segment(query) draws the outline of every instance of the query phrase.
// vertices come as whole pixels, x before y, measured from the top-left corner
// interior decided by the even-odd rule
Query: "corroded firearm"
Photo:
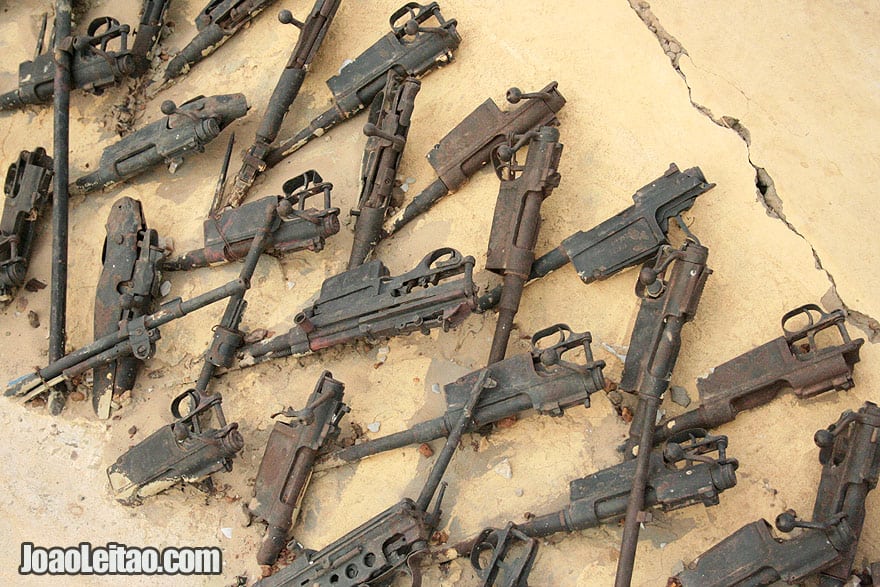
[[[21,151],[17,161],[9,166],[4,185],[5,199],[2,217],[0,217],[0,302],[7,302],[11,300],[20,286],[24,283],[36,232],[36,223],[45,210],[48,203],[53,173],[53,161],[42,147],[37,147],[33,152]]]
[[[591,337],[589,333],[574,333],[566,324],[556,324],[533,334],[530,353],[511,357],[464,376],[444,386],[447,410],[443,416],[420,423],[407,430],[351,446],[327,455],[316,468],[324,469],[340,465],[389,450],[413,444],[428,442],[448,435],[459,416],[473,383],[485,372],[498,384],[485,391],[473,415],[473,429],[478,429],[504,419],[531,410],[552,416],[561,416],[565,409],[578,405],[589,407],[591,394],[604,388],[603,368],[605,361],[594,361],[590,347]],[[581,349],[584,354],[582,363],[570,355]],[[548,345],[547,340],[558,336],[558,340]]]
[[[735,486],[738,461],[727,456],[727,436],[708,436],[705,431],[695,430],[684,433],[661,448],[650,452],[649,473],[645,502],[646,507],[670,511],[702,503],[706,507],[718,505],[720,493]],[[534,538],[544,537],[560,532],[573,532],[618,521],[624,516],[635,473],[635,461],[630,460],[570,482],[570,503],[559,511],[537,516],[524,523],[508,525],[525,537]],[[506,545],[502,529],[487,528],[475,537],[452,546],[438,557],[438,562],[448,560],[455,556],[470,556],[472,564],[478,569],[479,555],[487,551],[496,551]]]
[[[696,427],[712,428],[734,420],[738,413],[770,403],[784,388],[790,388],[796,397],[806,399],[831,390],[845,390],[853,387],[853,366],[859,359],[859,351],[864,339],[851,340],[845,325],[845,315],[841,309],[826,313],[817,305],[809,304],[794,309],[782,317],[783,335],[712,369],[708,375],[697,380],[701,406],[696,409],[662,421],[655,429],[654,442],[660,442],[682,430]],[[823,337],[820,343],[820,333],[837,328],[840,344],[835,344]],[[806,323],[799,326],[797,320],[805,318]]]
[[[265,253],[278,253],[303,250],[319,251],[323,249],[326,238],[339,232],[338,208],[331,207],[331,196],[332,184],[324,181],[316,171],[310,170],[285,182],[282,188],[285,196],[268,196],[237,208],[227,208],[217,216],[210,215],[203,224],[205,246],[162,264],[164,270],[187,270],[236,260],[245,257],[255,236],[262,227],[262,212],[269,201],[274,201],[280,213],[270,227],[269,243],[266,248]],[[323,208],[305,208],[306,201],[316,195],[323,195]]]
[[[322,42],[342,0],[317,0],[312,10],[304,22],[297,21],[288,10],[284,10],[279,13],[279,21],[283,24],[292,24],[300,29],[299,38],[269,100],[265,114],[256,133],[255,141],[243,156],[243,162],[234,182],[229,204],[234,207],[239,205],[254,182],[258,173],[266,168],[265,157],[270,147],[277,137],[284,117],[298,94],[310,64]]]
[[[284,356],[301,356],[328,347],[361,339],[373,340],[417,331],[426,332],[438,326],[445,331],[460,324],[473,310],[476,297],[472,274],[475,261],[473,257],[464,257],[452,248],[441,248],[430,253],[412,270],[400,276],[390,277],[389,271],[381,261],[373,260],[357,268],[329,278],[323,283],[317,302],[294,317],[294,326],[285,334],[245,346],[242,350],[241,367]]]
[[[157,494],[179,482],[199,482],[208,478],[208,488],[212,487],[208,476],[222,469],[231,470],[233,457],[243,448],[243,440],[236,423],[227,423],[222,407],[222,397],[208,389],[217,368],[227,368],[233,364],[237,350],[243,344],[244,334],[239,328],[247,303],[244,298],[263,248],[269,243],[269,227],[277,213],[276,205],[267,201],[264,206],[264,221],[262,229],[253,240],[238,279],[244,286],[230,296],[221,321],[213,330],[214,334],[211,344],[205,352],[203,366],[194,388],[185,391],[173,400],[170,410],[176,421],[164,426],[122,455],[107,470],[111,486],[117,500],[128,505],[138,504],[142,498]],[[180,410],[184,401],[189,401],[189,410],[185,414]],[[212,416],[216,427],[207,427]]]
[[[405,78],[392,71],[388,75],[384,90],[378,95],[371,110],[369,121],[364,128],[364,134],[368,136],[361,168],[361,190],[357,207],[351,211],[351,215],[357,218],[348,269],[352,269],[363,264],[379,240],[384,220],[392,201],[392,192],[410,127],[415,98],[420,89],[420,82],[412,77]]]
[[[793,585],[811,576],[818,576],[821,587],[841,587],[849,581],[865,516],[865,502],[867,494],[876,487],[880,473],[880,407],[867,401],[857,412],[846,410],[834,424],[816,433],[814,440],[820,448],[819,460],[823,468],[813,512],[813,520],[809,522],[799,520],[794,512],[788,510],[776,518],[776,528],[786,533],[801,527],[801,533],[787,541],[773,537],[769,523],[762,519],[745,526],[701,555],[674,578],[683,587],[715,587],[768,585],[780,580]]]
[[[641,270],[635,292],[641,300],[640,308],[633,330],[620,384],[622,390],[638,394],[638,405],[630,428],[630,438],[638,443],[626,456],[636,460],[632,489],[629,495],[620,556],[618,563],[615,587],[626,587],[630,585],[645,500],[645,492],[650,472],[650,456],[657,411],[662,397],[666,390],[680,350],[682,326],[694,317],[707,278],[712,272],[706,265],[708,250],[681,224],[688,238],[680,249],[662,248],[653,265],[646,265]]]
[[[273,565],[287,541],[287,533],[297,520],[301,502],[308,486],[316,456],[325,443],[339,435],[339,421],[350,410],[343,400],[344,384],[334,379],[329,371],[325,371],[320,377],[304,408],[298,412],[290,408],[278,414],[290,418],[290,422],[276,421],[267,443],[254,485],[254,498],[248,506],[248,514],[267,523],[267,529],[257,556],[260,565]]]
[[[389,585],[401,571],[411,576],[413,587],[421,586],[420,561],[428,551],[428,544],[438,524],[441,513],[440,506],[445,489],[441,481],[484,389],[492,387],[495,383],[484,370],[474,383],[461,413],[434,465],[418,498],[414,501],[407,498],[371,519],[320,551],[307,551],[298,556],[292,564],[256,584],[262,587],[299,587],[306,585],[313,587],[335,587],[359,585]],[[428,512],[428,507],[440,487],[433,511]]]
[[[195,64],[207,56],[276,0],[210,0],[195,19],[195,23],[198,33],[168,64],[165,73],[165,81],[175,78],[187,72]]]
[[[97,285],[94,318],[94,336],[96,340],[118,331],[120,323],[127,323],[151,312],[159,298],[160,277],[159,264],[166,252],[160,245],[157,230],[147,228],[141,202],[124,196],[113,204],[106,226],[107,233],[102,254],[103,269]],[[107,364],[94,368],[92,402],[95,413],[99,418],[106,419],[110,417],[112,397],[133,388],[142,361],[133,356],[123,356]]]
[[[316,137],[320,136],[339,123],[350,118],[371,104],[385,85],[388,72],[392,70],[410,77],[421,77],[452,60],[453,51],[459,46],[461,39],[456,29],[457,20],[444,18],[437,2],[421,5],[416,2],[408,2],[390,16],[391,31],[353,60],[342,68],[339,74],[332,77],[326,82],[332,94],[332,107],[316,118],[305,128],[291,138],[283,140],[274,148],[269,151],[265,159],[266,165],[272,167]],[[438,26],[424,26],[433,17]]]
[[[248,106],[244,94],[229,94],[207,97],[199,96],[177,107],[171,100],[163,102],[160,109],[164,117],[125,137],[103,151],[98,168],[93,172],[79,178],[69,186],[72,194],[84,194],[106,188],[135,176],[163,163],[169,164],[169,170],[173,173],[182,162],[184,156],[197,152],[203,152],[205,146],[220,134],[231,122],[247,113]]]
[[[491,364],[504,358],[512,326],[534,258],[534,250],[540,225],[540,210],[542,203],[560,183],[558,167],[563,147],[558,141],[560,132],[555,127],[543,126],[538,129],[522,135],[511,135],[507,144],[500,145],[496,152],[495,169],[501,183],[489,238],[486,269],[503,276],[502,291],[498,308],[498,316],[488,361]],[[529,147],[525,164],[520,166],[516,159],[516,151],[527,143]]]
[[[655,256],[661,247],[669,244],[667,233],[670,219],[690,209],[698,196],[711,189],[715,184],[708,183],[698,166],[681,172],[673,162],[662,176],[639,189],[632,197],[635,204],[587,231],[580,231],[565,239],[560,246],[539,257],[532,265],[529,280],[539,279],[571,262],[582,281],[588,283],[603,279]],[[485,310],[496,306],[500,300],[502,288],[499,286],[479,298],[479,310]]]
[[[164,17],[171,0],[143,0],[140,22],[136,31],[135,38],[131,51],[135,61],[135,74],[140,75],[146,72],[150,67],[151,54],[160,36],[164,23]]]
[[[511,135],[523,135],[542,126],[557,124],[556,114],[565,105],[565,99],[558,90],[556,82],[552,82],[537,93],[524,93],[517,88],[508,89],[506,98],[512,104],[523,103],[515,109],[501,111],[492,99],[488,99],[470,114],[444,137],[437,144],[426,156],[439,177],[413,199],[406,207],[385,223],[382,236],[389,236],[430,208],[443,196],[458,189],[473,175],[489,163],[494,152],[501,146],[506,144]]]
[[[110,17],[101,17],[93,20],[87,28],[87,34],[68,39],[69,46],[65,49],[71,53],[71,81],[72,87],[100,94],[105,87],[115,84],[136,71],[135,60],[127,45],[130,27]],[[55,59],[52,51],[53,41],[49,41],[49,51],[43,52],[46,28],[46,15],[38,36],[35,59],[19,64],[19,87],[0,96],[0,110],[17,109],[29,104],[44,104],[50,102],[54,93]],[[118,38],[118,48],[111,49],[110,44],[117,45]]]

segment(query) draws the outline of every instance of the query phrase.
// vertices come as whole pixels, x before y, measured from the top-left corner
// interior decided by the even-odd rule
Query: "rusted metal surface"
[[[880,407],[867,401],[857,412],[846,410],[836,423],[816,433],[815,440],[820,449],[819,460],[823,467],[811,522],[799,520],[794,512],[788,510],[776,518],[776,528],[785,534],[799,527],[802,531],[791,539],[784,540],[773,537],[769,523],[762,519],[745,526],[698,557],[677,578],[684,587],[714,587],[766,585],[779,581],[794,584],[815,575],[823,587],[842,587],[851,578],[855,555],[865,515],[865,501],[868,493],[876,487],[880,473]]]
[[[84,194],[106,188],[137,175],[155,166],[166,163],[172,172],[182,163],[183,157],[196,152],[203,152],[206,145],[220,134],[231,122],[247,114],[248,106],[244,94],[228,94],[194,98],[177,107],[171,100],[163,102],[161,108],[164,117],[127,136],[104,150],[98,168],[93,172],[79,178],[70,187],[71,193]]]
[[[408,2],[392,14],[389,20],[391,31],[340,70],[339,74],[328,79],[327,83],[332,95],[333,106],[313,120],[309,125],[291,138],[280,141],[277,146],[269,151],[265,160],[268,167],[273,166],[315,138],[322,135],[337,124],[352,117],[371,104],[384,87],[388,72],[392,70],[407,76],[419,78],[452,61],[453,53],[462,40],[456,29],[457,20],[444,18],[436,1],[422,6],[416,2]]]
[[[171,0],[143,0],[140,22],[136,31],[135,38],[131,51],[135,61],[135,74],[140,75],[149,70],[152,53],[158,41],[164,25],[164,17]]]
[[[324,371],[320,377],[303,410],[298,411],[286,410],[280,415],[290,418],[290,422],[276,421],[268,440],[258,471],[254,487],[254,498],[247,509],[252,516],[266,522],[267,528],[257,555],[258,562],[262,565],[272,565],[287,542],[287,533],[297,519],[301,502],[311,478],[313,464],[317,454],[328,440],[335,438],[339,432],[338,424],[350,408],[343,402],[344,384],[334,379],[329,371]]]
[[[11,301],[19,288],[24,285],[36,230],[36,225],[46,209],[53,175],[53,161],[42,147],[38,147],[32,151],[21,151],[17,161],[9,166],[4,183],[5,200],[0,225],[0,303]]]
[[[106,87],[115,84],[136,71],[135,60],[128,46],[128,36],[130,27],[111,17],[101,17],[93,20],[88,26],[86,35],[80,35],[69,39],[71,87],[99,93]],[[35,60],[22,62],[19,66],[19,87],[0,96],[0,110],[17,109],[29,104],[44,104],[52,101],[56,65],[51,41],[49,51],[43,52],[45,25],[38,36]],[[53,31],[51,38],[68,39],[66,32]]]
[[[163,269],[172,271],[193,269],[241,259],[247,254],[253,239],[262,226],[262,212],[270,201],[275,203],[280,212],[270,227],[270,240],[265,252],[271,254],[277,254],[302,250],[319,251],[323,249],[326,239],[339,232],[338,208],[331,207],[332,184],[324,181],[316,171],[310,170],[285,182],[283,186],[284,196],[269,196],[236,208],[226,208],[218,217],[208,216],[203,225],[205,246],[163,263]],[[322,208],[305,208],[306,202],[317,195],[323,196]]]
[[[553,416],[561,416],[566,409],[580,404],[589,407],[591,394],[604,389],[605,383],[602,372],[604,361],[594,361],[590,347],[591,337],[589,333],[574,333],[567,325],[557,324],[535,333],[532,338],[530,353],[514,356],[468,374],[444,386],[447,408],[444,416],[420,423],[407,430],[351,446],[328,455],[319,466],[322,470],[382,452],[447,436],[460,415],[474,382],[486,374],[497,384],[484,391],[473,415],[473,430],[530,410]],[[584,352],[583,362],[576,362],[571,355],[579,349]],[[557,336],[551,344],[546,343]]]
[[[210,0],[194,20],[198,33],[168,64],[164,75],[166,81],[177,77],[189,71],[191,67],[209,55],[275,0]]]
[[[661,422],[655,431],[655,442],[661,441],[681,430],[695,427],[712,428],[734,420],[738,413],[769,403],[784,389],[789,388],[799,398],[808,398],[832,390],[845,390],[853,387],[853,367],[859,360],[859,351],[864,339],[851,339],[845,325],[845,315],[841,309],[826,313],[816,304],[807,304],[785,314],[782,319],[783,335],[716,367],[706,377],[696,380],[701,403],[699,408]],[[816,338],[821,332],[836,328],[841,342],[824,346]],[[801,316],[808,322],[800,328],[788,328]]]
[[[409,130],[416,96],[420,89],[421,83],[415,78],[401,76],[390,70],[384,90],[376,97],[367,123],[364,128],[364,134],[368,136],[361,168],[361,190],[357,206],[351,213],[356,219],[353,244],[347,269],[352,269],[363,264],[370,255],[381,236],[382,225],[392,203],[392,193]]]
[[[527,587],[529,574],[537,554],[538,542],[522,533],[511,522],[503,530],[486,529],[478,536],[475,547],[470,551],[470,560],[480,580],[479,587]],[[483,557],[488,559],[484,564]]]
[[[147,228],[141,204],[138,200],[124,197],[113,203],[106,227],[107,231],[102,258],[103,268],[97,285],[94,315],[94,339],[99,339],[118,330],[120,323],[127,323],[152,312],[158,299],[161,276],[158,266],[166,251],[160,247],[158,234],[155,230]],[[110,418],[111,398],[133,388],[142,361],[129,355],[95,368],[92,402],[96,415],[103,419]]]
[[[415,502],[406,498],[320,551],[303,553],[293,564],[256,584],[262,587],[292,586],[329,587],[348,587],[356,585],[389,585],[401,571],[410,575],[413,587],[421,587],[421,559],[427,553],[428,542],[439,522],[441,514],[440,506],[446,486],[441,481],[466,428],[471,425],[471,418],[484,390],[495,385],[484,370],[472,386],[468,398],[440,453],[437,457],[423,488]],[[428,508],[433,500],[435,508],[429,513]]]
[[[559,184],[561,178],[558,168],[563,146],[559,141],[559,130],[553,127],[544,126],[522,135],[511,135],[507,143],[499,146],[495,152],[493,163],[501,184],[495,208],[488,246],[486,269],[503,277],[502,292],[498,308],[498,317],[488,360],[492,364],[504,358],[513,323],[534,258],[534,250],[541,221],[540,210],[542,203]],[[528,154],[524,164],[520,165],[516,158],[517,151],[528,142]]]
[[[277,357],[305,355],[321,349],[362,339],[373,340],[418,331],[425,333],[439,326],[445,331],[460,324],[473,310],[476,298],[473,277],[474,259],[450,248],[441,248],[430,253],[412,270],[400,276],[391,277],[387,268],[380,260],[373,260],[357,268],[329,278],[323,283],[317,302],[294,317],[294,325],[287,333],[243,347],[240,366],[244,367]]]
[[[615,582],[615,587],[628,587],[631,580],[649,472],[650,457],[657,412],[662,397],[666,390],[680,350],[682,326],[694,318],[707,277],[712,273],[706,265],[709,251],[681,224],[688,240],[678,249],[663,247],[653,264],[642,267],[635,292],[641,300],[639,312],[633,330],[619,388],[638,395],[637,409],[630,429],[630,445],[624,457],[636,459],[632,489],[629,498]]]
[[[233,456],[244,447],[237,423],[227,424],[220,394],[210,391],[210,384],[217,369],[231,365],[244,337],[239,328],[247,304],[244,298],[258,261],[269,240],[269,228],[278,212],[274,203],[268,201],[264,207],[263,226],[254,238],[237,280],[245,285],[229,297],[221,322],[213,328],[214,336],[205,354],[201,371],[194,387],[178,395],[171,403],[171,412],[175,420],[123,454],[107,470],[111,485],[118,500],[127,504],[136,504],[141,498],[161,492],[178,482],[199,482],[222,469],[231,470]],[[181,408],[188,401],[189,409],[185,414]],[[208,488],[213,486],[208,478]]]
[[[554,125],[558,122],[556,116],[565,103],[565,99],[558,90],[556,82],[552,82],[536,93],[524,93],[517,88],[510,88],[507,93],[507,100],[512,104],[524,103],[513,109],[501,111],[492,99],[488,99],[447,134],[426,156],[439,177],[401,211],[385,223],[384,231],[386,235],[392,234],[434,205],[443,196],[458,189],[473,175],[489,163],[493,153],[513,135],[523,135],[542,126]]]
[[[279,19],[282,24],[292,24],[300,29],[299,38],[269,100],[265,114],[256,133],[255,141],[243,156],[243,163],[235,179],[229,203],[233,207],[240,205],[259,173],[266,169],[265,158],[271,145],[276,139],[284,118],[299,92],[309,67],[329,28],[342,0],[317,0],[308,16],[303,22],[296,20],[289,11],[284,10],[279,13]]]

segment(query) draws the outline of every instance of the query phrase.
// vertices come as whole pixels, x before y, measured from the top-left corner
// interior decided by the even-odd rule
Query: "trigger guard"
[[[181,420],[191,417],[194,413],[199,404],[198,397],[194,389],[188,389],[174,398],[171,404],[170,410],[174,418]],[[189,398],[192,402],[190,411],[186,416],[182,416],[180,412],[180,404],[185,398]]]

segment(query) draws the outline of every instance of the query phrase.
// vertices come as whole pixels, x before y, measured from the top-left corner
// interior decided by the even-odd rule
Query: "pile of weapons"
[[[341,1],[319,0],[303,23],[284,10],[278,20],[299,27],[299,39],[273,93],[260,126],[226,197],[226,173],[232,150],[231,140],[204,229],[204,247],[171,260],[156,231],[147,228],[140,202],[124,197],[112,205],[94,313],[94,342],[10,383],[5,394],[30,400],[94,369],[92,403],[99,418],[110,417],[114,396],[132,388],[141,365],[153,355],[160,326],[219,300],[228,299],[195,385],[172,401],[173,420],[121,456],[107,471],[117,499],[130,506],[181,481],[210,487],[210,475],[231,467],[244,442],[237,425],[226,421],[219,394],[208,389],[217,370],[245,367],[275,358],[306,355],[334,345],[457,326],[472,313],[497,308],[498,321],[486,367],[445,385],[446,415],[395,434],[332,451],[344,415],[343,384],[324,371],[304,407],[281,412],[267,443],[248,512],[268,525],[257,561],[271,566],[286,546],[297,553],[294,562],[262,580],[259,585],[380,585],[407,571],[419,585],[422,566],[468,555],[483,585],[524,586],[538,549],[537,538],[626,519],[615,586],[630,585],[640,525],[650,518],[648,510],[718,505],[720,493],[736,485],[737,460],[727,456],[727,437],[706,432],[790,388],[800,399],[850,387],[862,340],[850,340],[841,310],[826,313],[812,303],[791,311],[782,318],[783,335],[721,365],[697,382],[701,407],[658,423],[658,410],[679,353],[682,326],[694,318],[706,280],[708,251],[680,220],[699,195],[712,188],[697,167],[682,172],[675,166],[634,194],[632,206],[535,260],[541,203],[560,182],[558,113],[566,102],[553,82],[534,94],[510,88],[506,112],[488,99],[436,144],[427,157],[439,177],[396,215],[395,183],[422,77],[450,60],[460,41],[455,20],[443,18],[438,5],[407,3],[390,17],[391,31],[328,81],[334,106],[291,139],[277,141],[278,131]],[[430,548],[441,517],[442,478],[463,434],[527,412],[557,416],[606,389],[601,362],[593,359],[589,336],[560,323],[533,334],[530,353],[504,358],[524,286],[570,261],[585,284],[642,263],[635,289],[640,305],[619,387],[637,401],[622,463],[570,482],[570,505],[523,523],[488,529],[451,547]],[[820,575],[823,585],[842,585],[851,579],[867,494],[877,484],[880,461],[880,408],[869,402],[815,434],[822,474],[811,521],[801,521],[789,510],[775,520],[780,532],[802,529],[790,540],[775,539],[764,519],[745,526],[689,564],[669,584],[691,586],[762,585]],[[259,174],[312,139],[369,106],[354,242],[346,271],[325,281],[314,304],[297,314],[288,332],[252,343],[239,328],[246,305],[244,298],[260,254],[321,249],[339,229],[338,208],[331,207],[331,185],[312,169],[284,183],[282,194],[241,204]],[[289,535],[313,470],[335,467],[384,451],[441,438],[447,439],[418,498],[400,502],[319,551],[303,550]],[[489,240],[486,269],[503,277],[502,285],[480,297],[473,281],[474,258],[447,247],[432,251],[410,272],[394,278],[373,253],[376,246],[490,162],[501,182]],[[199,151],[249,108],[241,93],[162,104],[163,117],[104,150],[98,169],[69,185],[76,194],[105,189],[161,163],[178,166],[183,155]],[[149,68],[167,3],[147,0],[132,51],[126,47],[128,28],[109,17],[92,22],[86,35],[55,41],[71,55],[73,86],[94,91]],[[0,292],[8,301],[24,282],[36,224],[49,200],[53,160],[39,147],[11,165],[5,183],[6,203],[0,223]],[[196,19],[199,35],[166,66],[166,81],[184,73],[271,1],[211,1]],[[239,259],[244,261],[239,278],[187,301],[176,299],[158,305],[161,271],[184,271]],[[2,109],[43,102],[51,98],[55,61],[41,49],[46,19],[35,59],[20,65],[20,88],[0,97]],[[680,225],[684,243],[676,248],[668,239],[671,218]],[[323,206],[305,208],[306,199],[321,194]]]

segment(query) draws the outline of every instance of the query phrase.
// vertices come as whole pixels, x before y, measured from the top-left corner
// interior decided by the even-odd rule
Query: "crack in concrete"
[[[649,2],[642,0],[628,0],[631,7],[647,27],[655,36],[664,52],[670,60],[672,66],[685,83],[691,105],[715,124],[736,132],[746,145],[748,163],[755,169],[756,195],[768,215],[779,220],[810,247],[816,268],[824,273],[830,284],[830,288],[820,301],[828,310],[840,308],[846,312],[848,321],[864,332],[871,343],[880,343],[880,321],[848,306],[839,295],[834,277],[829,270],[825,268],[815,247],[809,241],[786,217],[783,211],[783,202],[776,189],[771,174],[764,168],[754,163],[751,158],[751,134],[741,121],[733,117],[727,116],[716,117],[708,107],[695,101],[691,87],[679,64],[682,55],[688,55],[687,51],[679,41],[664,28],[652,11]]]

